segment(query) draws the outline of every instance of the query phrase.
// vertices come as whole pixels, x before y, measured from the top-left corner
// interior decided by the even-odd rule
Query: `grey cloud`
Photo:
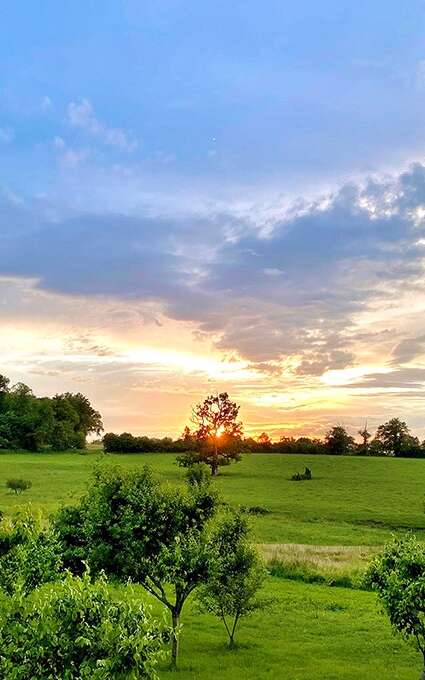
[[[412,338],[405,338],[393,349],[393,359],[396,364],[403,364],[413,360],[425,354],[425,334]]]
[[[326,199],[288,213],[290,217],[275,221],[266,237],[253,217],[244,220],[229,213],[211,213],[210,217],[167,218],[150,215],[131,217],[121,214],[84,214],[70,218],[51,217],[40,205],[19,205],[5,199],[0,204],[0,274],[36,278],[43,289],[87,296],[109,296],[134,301],[151,300],[160,302],[170,318],[195,321],[202,332],[213,332],[218,336],[217,345],[226,350],[236,350],[255,364],[275,362],[294,353],[302,358],[297,373],[315,375],[332,368],[344,368],[355,360],[351,345],[355,339],[354,315],[365,309],[372,300],[389,299],[401,289],[418,287],[423,271],[424,248],[417,242],[424,234],[423,225],[414,217],[413,210],[425,203],[425,167],[416,165],[396,178],[370,182],[363,187],[347,186]],[[397,352],[410,352],[403,343]]]

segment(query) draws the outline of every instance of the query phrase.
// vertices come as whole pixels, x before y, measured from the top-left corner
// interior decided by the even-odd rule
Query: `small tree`
[[[326,435],[325,440],[325,448],[328,453],[334,455],[351,455],[355,448],[355,442],[353,437],[349,435],[345,428],[341,425],[338,425],[331,428]]]
[[[216,615],[222,620],[228,636],[230,648],[234,645],[237,627],[241,619],[257,610],[266,606],[267,602],[256,597],[265,577],[265,569],[255,548],[251,546],[248,540],[248,526],[245,518],[240,514],[234,514],[224,518],[215,532],[212,541],[211,564],[210,576],[205,586],[201,588],[199,598],[202,608]]]
[[[161,487],[153,478],[147,466],[142,471],[124,472],[117,468],[98,471],[94,483],[75,510],[62,510],[53,521],[60,542],[66,566],[78,566],[78,560],[85,559],[94,573],[104,573],[125,582],[129,580],[140,584],[170,611],[173,631],[171,657],[172,665],[176,666],[178,654],[178,633],[182,609],[189,595],[207,578],[210,558],[209,537],[209,520],[215,513],[218,505],[215,492],[205,485],[194,485],[187,491]]]
[[[212,475],[216,475],[220,466],[227,465],[231,462],[240,460],[241,439],[243,432],[242,423],[237,421],[240,407],[236,403],[231,401],[227,393],[209,395],[203,402],[197,404],[192,411],[192,422],[195,426],[194,435],[200,446],[199,451],[191,451],[185,456],[179,457],[178,462],[185,467],[197,462],[204,462],[209,465]],[[184,431],[189,434],[188,428]]]
[[[414,536],[408,536],[402,539],[395,539],[385,547],[384,551],[373,560],[368,573],[368,580],[377,593],[384,610],[388,614],[392,627],[407,639],[412,639],[423,656],[424,670],[421,678],[425,680],[425,547],[418,543]]]
[[[114,678],[156,679],[155,667],[161,651],[162,633],[149,619],[144,608],[131,597],[118,601],[110,591],[104,578],[93,584],[87,574],[80,578],[73,578],[69,573],[62,583],[38,593],[37,598],[24,598],[21,593],[15,595],[3,604],[0,620],[0,675],[3,680],[49,680],[53,678],[65,678],[69,680],[110,680]]]

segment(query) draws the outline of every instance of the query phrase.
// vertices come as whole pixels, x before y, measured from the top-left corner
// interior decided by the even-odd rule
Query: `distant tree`
[[[322,454],[327,452],[322,441],[318,439],[312,439],[308,437],[299,437],[298,439],[283,436],[278,443],[272,445],[273,450],[281,453],[296,454]]]
[[[61,450],[68,448],[75,448],[84,447],[87,435],[93,432],[99,432],[102,425],[99,413],[92,408],[88,399],[81,394],[71,394],[57,395],[53,399],[36,397],[29,386],[22,383],[18,383],[10,387],[8,379],[4,376],[0,376],[0,448],[23,449],[37,451],[49,447]]]
[[[261,449],[265,451],[270,451],[272,446],[272,441],[268,434],[265,432],[263,432],[258,436],[257,441],[260,446]]]
[[[425,624],[424,611],[425,575],[425,549],[423,545],[417,542],[414,536],[408,536],[402,539],[395,539],[385,547],[383,552],[374,559],[368,572],[367,579],[372,587],[376,590],[380,601],[391,622],[392,626],[407,639],[411,639],[423,656],[424,671],[421,678],[425,680]]]
[[[345,428],[341,425],[336,425],[329,430],[325,438],[325,448],[328,453],[334,455],[350,455],[354,452],[355,446],[355,442],[352,436],[349,435]]]
[[[5,376],[1,374],[0,375],[0,392],[5,392],[6,394],[9,390],[10,379]]]
[[[410,438],[411,436],[406,423],[397,418],[394,418],[379,426],[375,436],[375,438],[381,445],[385,455],[399,457],[408,450],[408,445],[412,443]]]
[[[187,442],[192,442],[195,438],[195,437],[192,433],[189,427],[186,425],[183,431],[181,438],[182,441]]]
[[[189,595],[207,578],[210,558],[209,521],[217,511],[218,506],[215,492],[207,485],[193,485],[187,491],[160,487],[146,466],[142,471],[124,472],[115,468],[97,471],[94,483],[87,494],[75,508],[61,510],[52,522],[61,547],[65,566],[81,569],[78,565],[79,560],[85,560],[94,574],[104,573],[123,582],[130,580],[140,584],[170,611],[172,623],[172,665],[176,666],[178,653],[178,633],[182,609]]]
[[[263,582],[266,574],[264,566],[256,550],[250,542],[247,521],[241,514],[232,514],[224,518],[215,531],[212,539],[210,575],[206,584],[201,588],[199,598],[202,608],[216,615],[222,620],[229,639],[229,647],[234,645],[237,627],[241,619],[266,605],[266,601],[257,598],[257,593]]]
[[[243,429],[242,423],[237,421],[240,407],[236,403],[231,401],[227,393],[211,394],[202,402],[193,407],[191,420],[195,427],[195,436],[200,446],[199,451],[182,457],[178,460],[179,464],[186,466],[198,462],[204,462],[209,465],[212,475],[216,475],[220,466],[227,465],[231,462],[240,460]]]
[[[75,394],[67,392],[67,393],[56,395],[53,400],[57,425],[56,435],[57,441],[57,448],[84,448],[86,443],[86,439],[89,434],[95,434],[99,436],[103,428],[101,416],[91,405],[89,399],[79,392]]]

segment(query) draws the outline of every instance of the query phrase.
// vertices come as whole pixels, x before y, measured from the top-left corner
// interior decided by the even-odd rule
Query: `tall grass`
[[[378,547],[350,546],[322,546],[291,544],[261,544],[259,547],[271,575],[282,578],[309,583],[325,584],[331,586],[359,589],[365,589],[364,576],[368,564],[372,556],[378,551]]]

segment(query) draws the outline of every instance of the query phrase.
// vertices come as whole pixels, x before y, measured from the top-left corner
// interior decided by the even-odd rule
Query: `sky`
[[[353,435],[367,422],[370,430],[392,417],[402,417],[422,440],[425,433],[425,1],[280,0],[199,2],[194,0],[41,0],[37,2],[3,0],[0,6],[0,372],[30,385],[39,396],[66,391],[83,391],[102,414],[106,430],[178,436],[189,419],[191,405],[212,392],[225,390],[238,402],[247,435],[323,436],[332,424],[344,424]]]

